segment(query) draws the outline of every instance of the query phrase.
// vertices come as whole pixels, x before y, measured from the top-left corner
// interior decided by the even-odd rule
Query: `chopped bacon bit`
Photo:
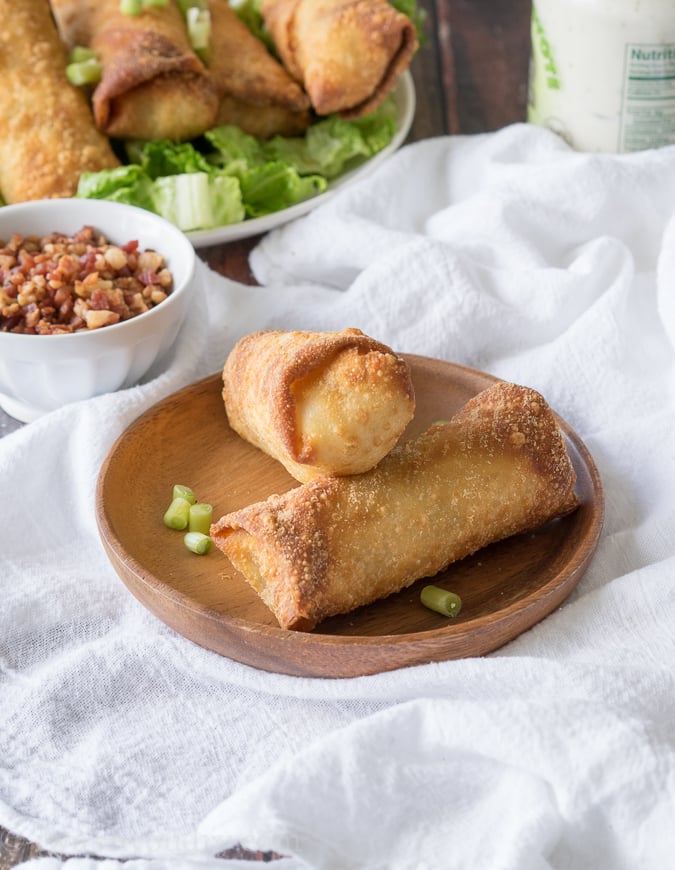
[[[157,272],[153,272],[146,269],[141,270],[137,276],[139,281],[146,286],[154,284],[159,284],[160,280]]]
[[[84,226],[71,237],[57,232],[42,237],[13,234],[8,242],[0,242],[0,331],[30,334],[61,334],[102,327],[137,316],[163,301],[173,288],[173,279],[162,256],[153,250],[140,251],[137,239],[121,245],[112,244],[90,226]]]

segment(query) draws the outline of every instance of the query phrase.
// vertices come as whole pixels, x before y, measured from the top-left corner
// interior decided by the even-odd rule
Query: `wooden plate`
[[[299,484],[277,463],[230,431],[221,397],[221,381],[219,373],[202,380],[161,401],[136,420],[113,445],[98,479],[96,507],[99,531],[109,558],[128,589],[154,614],[186,638],[237,661],[265,670],[302,676],[347,677],[370,674],[421,663],[479,655],[494,650],[541,620],[563,602],[578,582],[596,547],[603,521],[603,497],[600,479],[592,458],[578,436],[561,420],[570,454],[578,476],[579,510],[532,533],[509,538],[453,565],[433,579],[436,584],[454,590],[463,598],[461,615],[450,620],[424,608],[418,601],[423,581],[387,599],[324,622],[310,634],[283,630],[257,595],[217,548],[201,558],[185,550],[182,533],[169,530],[161,522],[175,483],[191,485],[200,500],[214,505],[214,518]],[[450,363],[409,355],[416,392],[417,413],[404,437],[414,436],[436,420],[448,417],[474,395],[496,380],[487,374]]]

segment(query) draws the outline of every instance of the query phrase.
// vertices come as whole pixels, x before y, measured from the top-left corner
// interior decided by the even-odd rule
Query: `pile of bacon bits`
[[[162,255],[151,249],[139,251],[137,240],[121,245],[109,244],[105,237],[90,226],[85,226],[71,237],[57,232],[43,237],[14,235],[8,243],[0,241],[0,331],[27,334],[61,334],[96,329],[130,319],[145,312],[164,301],[173,289],[173,278]]]

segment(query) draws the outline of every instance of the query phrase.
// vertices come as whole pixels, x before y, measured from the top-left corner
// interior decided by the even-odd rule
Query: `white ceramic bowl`
[[[117,245],[138,239],[140,249],[152,248],[163,254],[174,277],[174,288],[167,298],[147,312],[117,324],[71,334],[31,335],[0,332],[0,406],[12,416],[26,423],[65,404],[135,385],[173,344],[186,315],[195,281],[196,256],[193,246],[184,234],[166,220],[139,208],[113,202],[72,198],[36,201],[0,207],[0,239],[7,242],[12,234],[45,235],[54,232],[73,233],[90,224]]]

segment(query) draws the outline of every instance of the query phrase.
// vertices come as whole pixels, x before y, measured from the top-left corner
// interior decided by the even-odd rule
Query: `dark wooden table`
[[[426,13],[426,41],[413,61],[412,72],[416,90],[417,106],[409,141],[449,134],[469,134],[492,131],[525,118],[530,40],[530,18],[531,0],[417,0]],[[243,283],[254,283],[248,264],[248,254],[256,242],[256,238],[200,250],[199,254],[215,270]],[[0,870],[6,870],[29,858],[53,854],[0,827]],[[240,858],[268,862],[277,857],[269,853],[251,852],[238,848],[222,854],[224,858]],[[0,411],[0,438],[22,425]]]

